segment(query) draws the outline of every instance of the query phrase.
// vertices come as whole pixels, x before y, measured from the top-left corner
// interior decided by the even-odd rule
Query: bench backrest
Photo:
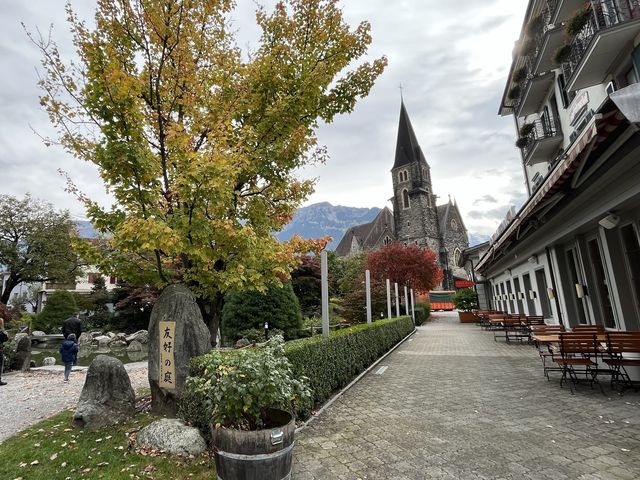
[[[532,325],[531,328],[532,332],[538,334],[544,334],[546,333],[551,334],[565,332],[565,328],[564,325],[548,325]]]
[[[575,332],[587,332],[592,333],[590,332],[599,333],[604,333],[606,328],[602,325],[577,325],[572,327],[572,331]]]
[[[640,332],[615,332],[607,334],[607,343],[608,351],[613,354],[632,353],[640,353]]]
[[[598,344],[596,338],[596,333],[587,333],[563,332],[560,335],[560,352],[563,357],[569,355],[581,354],[590,355],[596,355],[598,352]]]

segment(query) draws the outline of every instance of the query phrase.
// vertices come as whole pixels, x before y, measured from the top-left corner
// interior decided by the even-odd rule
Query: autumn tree
[[[431,290],[442,281],[442,269],[438,263],[436,254],[431,250],[415,245],[404,245],[398,242],[393,242],[371,253],[367,256],[367,265],[371,272],[372,279],[378,282],[383,282],[387,279],[394,283],[411,288],[417,293],[426,293]]]
[[[14,288],[23,282],[63,282],[74,279],[78,269],[78,260],[71,245],[71,237],[75,230],[67,212],[54,210],[53,206],[26,195],[22,200],[8,195],[0,195],[0,263],[8,272],[8,277],[0,293],[0,303],[7,304]]]
[[[268,284],[286,279],[296,263],[296,254],[324,247],[324,241],[313,245],[298,238],[280,244],[272,234],[286,226],[296,208],[313,190],[313,181],[299,181],[293,174],[297,168],[326,159],[326,150],[318,145],[315,133],[319,122],[330,123],[336,115],[351,112],[358,98],[366,96],[387,62],[385,58],[357,64],[371,42],[370,25],[364,21],[353,30],[345,23],[337,0],[282,0],[272,12],[257,6],[256,21],[262,33],[255,50],[246,52],[237,46],[229,19],[235,3],[230,0],[99,0],[92,28],[80,21],[69,6],[68,16],[79,60],[65,63],[55,43],[48,38],[31,36],[43,53],[42,104],[59,132],[58,141],[76,157],[94,163],[117,204],[111,210],[102,207],[69,185],[85,204],[90,221],[108,238],[106,250],[85,245],[82,252],[105,272],[136,283],[160,286],[183,281],[194,291],[215,339],[224,293],[231,289],[265,289]]]

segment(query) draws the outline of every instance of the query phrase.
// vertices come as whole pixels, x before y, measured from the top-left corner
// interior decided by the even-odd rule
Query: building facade
[[[453,278],[457,277],[467,279],[467,273],[459,264],[462,253],[468,246],[468,234],[457,205],[450,199],[446,204],[436,205],[437,198],[433,193],[430,168],[419,144],[404,103],[402,101],[400,112],[394,164],[391,170],[393,191],[392,205],[393,211],[385,207],[372,222],[349,228],[336,249],[337,254],[344,256],[379,248],[393,241],[417,245],[428,248],[436,253],[445,272],[445,288],[453,288]]]
[[[638,127],[640,118],[640,0],[531,0],[528,5],[500,107],[500,115],[513,115],[529,197],[523,206],[493,238],[488,249],[476,264],[476,274],[484,280],[493,307],[514,313],[541,314],[550,321],[571,326],[579,324],[601,324],[610,329],[640,330],[640,136]]]

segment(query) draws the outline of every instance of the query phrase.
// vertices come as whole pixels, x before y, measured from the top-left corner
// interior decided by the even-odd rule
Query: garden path
[[[75,407],[79,398],[86,376],[86,369],[72,372],[69,383],[63,382],[63,371],[54,369],[49,371],[44,370],[3,374],[2,379],[8,383],[4,386],[0,386],[0,443],[5,439],[41,420],[49,417],[67,408]],[[125,364],[134,389],[148,387],[147,361]]]
[[[581,384],[572,396],[567,388],[560,388],[557,376],[548,381],[543,377],[540,361],[533,346],[493,341],[493,335],[474,325],[458,323],[457,314],[435,313],[433,319],[323,412],[297,435],[293,473],[296,480],[355,479],[437,479],[542,479],[640,479],[640,394],[630,391],[621,397],[605,386],[606,396],[596,389]],[[375,373],[383,366],[389,367],[381,374]]]

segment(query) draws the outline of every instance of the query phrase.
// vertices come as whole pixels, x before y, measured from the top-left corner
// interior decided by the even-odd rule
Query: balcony
[[[593,0],[591,4],[591,15],[587,23],[575,37],[571,43],[571,52],[568,60],[561,65],[567,82],[567,90],[578,90],[602,83],[625,45],[631,44],[633,40],[640,32],[640,0]]]
[[[529,115],[540,112],[542,106],[546,98],[549,91],[553,86],[555,79],[555,73],[551,71],[544,73],[527,77],[522,87],[522,93],[516,105],[516,116],[520,117]]]
[[[555,157],[557,151],[561,145],[563,140],[562,132],[554,118],[541,118],[522,128],[528,130],[525,135],[519,138],[523,144],[521,147],[523,159],[526,164],[531,166],[543,162],[551,162]]]
[[[585,4],[585,0],[558,0],[557,5],[555,9],[552,14],[552,24],[559,24],[568,18],[576,11],[580,9]]]

